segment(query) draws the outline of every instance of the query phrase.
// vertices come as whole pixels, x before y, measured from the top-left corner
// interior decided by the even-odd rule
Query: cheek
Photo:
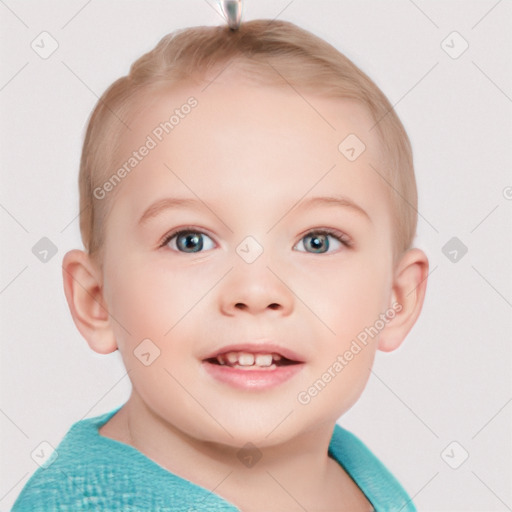
[[[107,285],[109,310],[113,319],[112,325],[125,368],[129,372],[132,384],[147,405],[156,411],[166,412],[179,418],[186,418],[188,414],[197,413],[194,409],[194,404],[182,400],[183,391],[179,383],[188,381],[189,374],[199,372],[193,365],[199,365],[187,340],[187,330],[190,326],[187,314],[198,300],[199,293],[205,290],[199,286],[191,286],[189,275],[174,271],[165,270],[164,265],[139,261],[137,257],[119,259],[117,265],[112,265]]]
[[[315,292],[313,304],[321,317],[334,333],[326,336],[321,358],[319,357],[311,384],[312,388],[304,390],[303,401],[315,408],[328,410],[333,404],[337,404],[332,413],[333,418],[339,417],[357,401],[367,384],[375,355],[379,333],[385,325],[381,319],[388,309],[388,301],[392,279],[390,268],[390,259],[385,257],[380,259],[370,253],[346,259],[345,264],[337,264],[337,268],[325,269],[325,275],[317,274],[322,280],[324,293]]]
[[[375,353],[374,346],[358,347],[359,352],[347,351],[339,351],[330,359],[328,364],[323,365],[303,388],[297,393],[296,402],[301,413],[310,418],[330,419],[335,421],[339,418],[355,404],[361,395],[368,381]],[[347,357],[347,353],[351,354],[350,361]]]
[[[385,262],[377,262],[372,258],[352,255],[344,259],[318,264],[312,263],[310,269],[303,269],[297,282],[297,295],[301,297],[305,304],[326,325],[326,334],[330,331],[337,348],[342,348],[343,344],[349,341],[367,326],[373,324],[387,308],[387,300],[391,284],[390,275],[386,270]]]
[[[376,352],[378,332],[370,329],[386,311],[385,302],[387,295],[387,275],[377,266],[370,266],[362,262],[355,262],[334,272],[326,269],[324,279],[321,272],[317,274],[316,288],[308,283],[311,308],[327,327],[321,329],[325,334],[318,346],[320,350],[308,376],[308,381],[297,397],[297,401],[312,417],[316,415],[328,416],[335,421],[356,402],[361,395],[368,381]],[[318,285],[322,284],[320,292]]]
[[[204,292],[204,288],[198,280],[191,279],[190,273],[181,272],[166,265],[164,261],[140,261],[135,257],[125,259],[118,263],[109,275],[108,292],[109,313],[118,321],[113,323],[121,341],[126,339],[129,331],[130,344],[145,338],[153,338],[157,340],[165,340],[168,332],[183,318]],[[121,324],[125,329],[120,328],[116,323]]]

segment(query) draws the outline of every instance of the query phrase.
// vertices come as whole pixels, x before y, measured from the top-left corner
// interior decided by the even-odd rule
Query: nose
[[[266,261],[262,260],[248,264],[243,261],[237,262],[232,270],[225,278],[219,291],[220,308],[223,314],[231,316],[242,313],[253,314],[262,314],[266,312],[273,312],[282,316],[287,316],[292,312],[294,305],[294,294],[286,283],[286,278],[273,268],[268,268]]]

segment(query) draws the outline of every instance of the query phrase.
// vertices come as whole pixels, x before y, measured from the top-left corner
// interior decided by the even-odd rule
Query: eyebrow
[[[170,209],[186,208],[198,210],[206,207],[201,201],[190,198],[183,198],[169,197],[157,201],[147,208],[139,220],[139,224],[145,224],[148,220],[157,216],[164,211]]]
[[[315,197],[299,202],[297,206],[301,207],[306,210],[311,209],[316,206],[334,206],[348,208],[354,212],[364,217],[371,222],[371,219],[368,213],[359,205],[350,199],[344,196],[323,196],[319,197]]]
[[[143,224],[152,218],[156,217],[166,210],[179,208],[196,210],[209,209],[202,201],[191,198],[185,198],[169,197],[157,201],[149,206],[144,212],[139,220],[139,224]],[[364,217],[371,222],[369,215],[363,208],[349,198],[342,196],[320,196],[306,199],[297,203],[290,209],[292,210],[298,207],[305,210],[309,210],[317,206],[334,206],[348,208],[354,212]]]

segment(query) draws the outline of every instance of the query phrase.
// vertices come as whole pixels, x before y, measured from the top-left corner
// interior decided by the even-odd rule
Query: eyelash
[[[353,243],[349,236],[342,232],[331,228],[324,228],[320,229],[314,229],[307,232],[302,236],[301,236],[299,241],[303,240],[304,238],[313,234],[318,235],[327,235],[331,236],[341,243],[344,246],[348,248],[352,247]]]
[[[312,234],[321,235],[329,235],[336,239],[343,245],[348,248],[352,248],[353,243],[350,237],[341,231],[329,228],[323,228],[321,229],[314,229],[307,232],[300,238],[300,241],[307,236]],[[176,236],[189,233],[200,234],[204,234],[212,238],[209,234],[197,229],[193,227],[186,227],[174,231],[164,236],[163,241],[159,244],[159,248],[163,248]]]

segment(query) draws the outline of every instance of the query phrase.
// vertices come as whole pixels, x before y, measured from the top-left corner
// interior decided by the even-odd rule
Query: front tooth
[[[238,364],[242,366],[252,366],[254,363],[255,359],[253,354],[241,352],[238,356]]]
[[[238,362],[238,353],[236,352],[230,352],[226,354],[225,353],[225,357],[230,364],[234,364]]]
[[[273,358],[271,354],[257,354],[255,360],[255,364],[259,366],[266,367],[271,366],[273,361]]]

